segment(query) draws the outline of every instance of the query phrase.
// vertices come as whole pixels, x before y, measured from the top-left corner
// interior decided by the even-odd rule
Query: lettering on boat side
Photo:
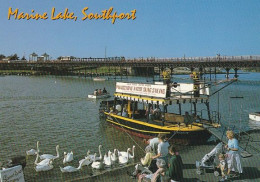
[[[54,6],[51,10],[50,17],[49,17],[47,12],[39,13],[32,9],[30,13],[26,12],[19,11],[19,8],[13,9],[11,8],[13,7],[9,7],[8,12],[8,17],[7,15],[8,20],[14,19],[15,20],[48,20],[46,19],[55,20],[72,20],[77,21],[78,17],[74,12],[70,12],[68,8],[65,8],[64,11],[57,11],[55,7]],[[136,18],[136,9],[134,9],[126,13],[117,13],[112,6],[108,9],[102,10],[98,13],[94,13],[89,11],[89,7],[84,7],[81,11],[81,16],[80,20],[82,21],[91,20],[111,20],[112,25],[113,24],[115,23],[117,19],[120,20],[135,20]]]
[[[117,82],[116,85],[116,92],[118,93],[122,93],[139,95],[155,97],[164,98],[166,97],[167,86],[165,85],[144,84],[134,83],[129,83]]]

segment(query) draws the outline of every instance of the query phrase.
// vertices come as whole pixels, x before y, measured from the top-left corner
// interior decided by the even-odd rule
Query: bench
[[[181,115],[179,115],[171,113],[165,113],[165,121],[171,123],[178,123],[179,124],[184,123],[184,117]]]

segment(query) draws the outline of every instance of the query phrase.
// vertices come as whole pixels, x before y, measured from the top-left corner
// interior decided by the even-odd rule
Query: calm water
[[[103,145],[102,153],[117,148],[124,151],[135,143],[128,135],[109,126],[100,119],[98,113],[99,102],[94,101],[87,99],[87,95],[92,92],[96,88],[101,88],[105,87],[112,94],[115,89],[115,81],[95,82],[88,78],[66,77],[30,77],[6,76],[0,78],[0,131],[1,135],[0,140],[0,161],[5,161],[6,159],[16,155],[24,155],[26,150],[36,147],[36,141],[40,141],[40,147],[41,153],[45,153],[56,154],[55,149],[56,145],[60,144],[60,154],[62,157],[54,162],[54,169],[46,173],[36,173],[33,168],[34,157],[27,157],[27,166],[24,172],[27,181],[61,181],[73,179],[87,175],[94,172],[89,167],[85,167],[84,170],[74,174],[62,174],[59,168],[62,164],[63,152],[74,151],[74,160],[70,165],[78,167],[78,161],[85,156],[88,149],[94,152],[98,152],[97,148],[99,144]],[[258,128],[260,125],[248,119],[248,113],[256,111],[260,111],[260,73],[240,74],[239,81],[222,90],[219,94],[215,94],[211,99],[211,110],[220,110],[222,122],[228,125],[235,125],[243,130]],[[125,81],[137,81],[141,82],[151,81],[151,78],[129,78]],[[188,81],[187,76],[179,76],[174,78],[176,82]],[[143,151],[137,146],[137,160],[143,155]],[[242,96],[244,99],[231,99],[230,96]],[[137,143],[143,147],[141,140],[137,138],[133,138]],[[212,92],[222,87],[224,85],[219,85],[212,88]],[[218,79],[223,79],[225,75],[218,75]],[[189,110],[192,107],[188,104],[185,109]],[[172,110],[178,109],[173,106]],[[220,104],[217,107],[218,99]],[[105,179],[100,179],[100,181],[105,181]],[[206,108],[202,105],[198,107],[202,107]]]

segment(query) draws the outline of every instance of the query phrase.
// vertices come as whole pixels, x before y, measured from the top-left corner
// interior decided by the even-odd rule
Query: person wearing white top
[[[158,147],[157,151],[158,151],[157,155],[152,158],[154,159],[161,158],[165,160],[166,161],[168,160],[166,160],[168,153],[168,147],[170,146],[168,142],[168,141],[165,140],[165,136],[164,135],[160,135],[158,136],[159,142]]]

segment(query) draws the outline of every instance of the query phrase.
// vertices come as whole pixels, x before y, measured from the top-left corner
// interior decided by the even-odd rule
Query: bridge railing
[[[145,58],[132,58],[118,57],[98,58],[73,58],[69,60],[53,60],[37,62],[38,61],[26,61],[18,60],[2,61],[0,62],[12,63],[10,62],[23,63],[48,63],[52,62],[55,63],[62,62],[60,63],[75,62],[89,62],[93,63],[108,62],[116,62],[114,63],[121,62],[125,62],[129,63],[133,62],[145,62],[143,63],[152,62],[186,62],[184,61],[191,62],[204,62],[231,61],[249,61],[260,60],[260,56],[258,55],[250,56],[252,55],[249,55],[245,56],[224,56],[204,57],[184,57],[178,58],[180,57],[172,58],[157,58],[153,57]]]

